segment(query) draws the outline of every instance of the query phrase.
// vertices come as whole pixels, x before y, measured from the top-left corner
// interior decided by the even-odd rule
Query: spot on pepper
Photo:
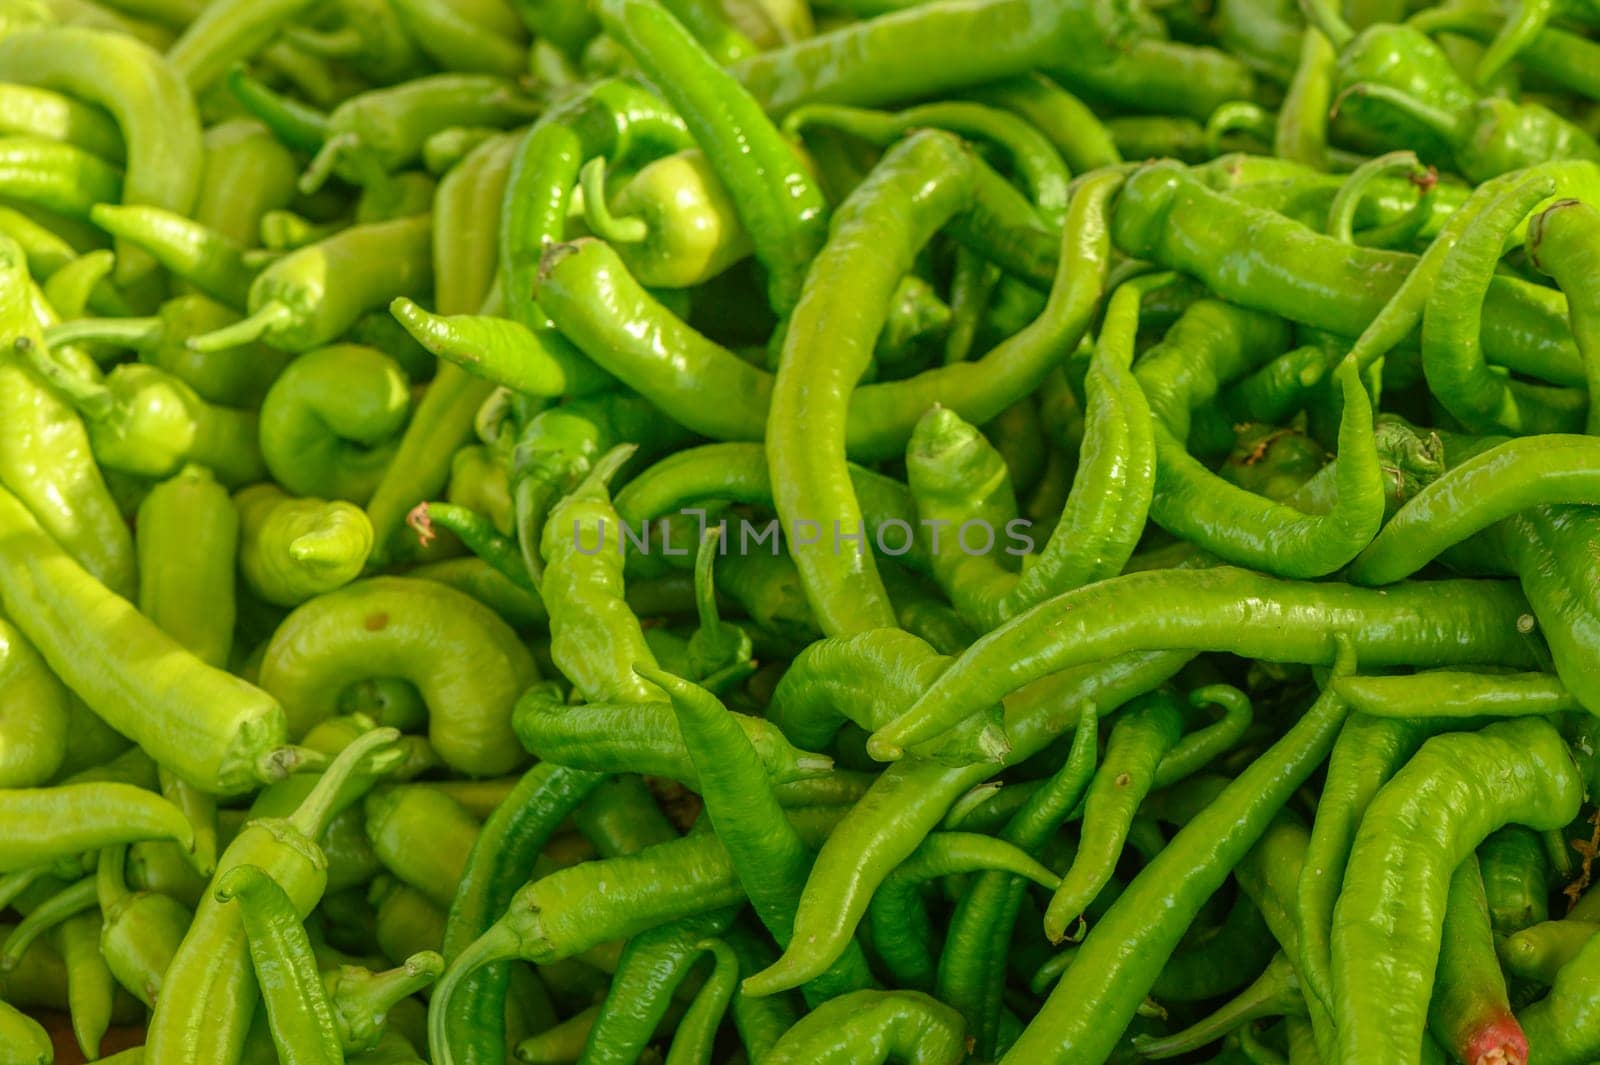
[[[367,615],[364,621],[364,627],[367,631],[374,632],[381,631],[386,628],[389,622],[389,616],[386,610]]]

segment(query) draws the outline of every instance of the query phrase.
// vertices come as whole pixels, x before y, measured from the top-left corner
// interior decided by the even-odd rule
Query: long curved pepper
[[[538,594],[537,583],[527,569],[519,547],[510,536],[502,534],[492,521],[479,511],[465,505],[446,503],[421,503],[408,516],[406,524],[416,532],[420,546],[427,547],[437,535],[437,529],[442,528],[454,534],[470,552],[487,563],[519,587],[532,594]]]
[[[77,218],[87,218],[95,205],[119,200],[122,196],[122,175],[116,168],[93,155],[66,144],[26,137],[0,137],[0,190],[10,200]]]
[[[212,892],[216,902],[237,907],[273,1037],[281,1061],[289,1065],[343,1065],[343,1045],[333,1009],[319,973],[311,943],[294,902],[268,873],[253,865],[236,865],[217,877]]]
[[[795,912],[811,862],[811,854],[797,831],[790,825],[769,784],[767,772],[746,735],[712,693],[659,669],[638,666],[635,671],[667,693],[697,773],[707,813],[763,923],[783,947],[793,935]],[[872,977],[860,948],[853,945],[830,970],[806,986],[808,998],[817,1002],[871,985]]]
[[[1535,206],[1556,192],[1557,183],[1537,170],[1488,206],[1464,231],[1444,259],[1425,308],[1422,335],[1422,363],[1429,390],[1451,414],[1474,432],[1532,433],[1573,431],[1581,427],[1587,403],[1582,395],[1511,380],[1490,370],[1484,359],[1480,320],[1485,311],[1484,297],[1511,231],[1524,221]]]
[[[796,917],[797,935],[780,964],[751,978],[750,993],[767,993],[798,985],[821,972],[844,950],[879,883],[940,823],[957,799],[993,776],[1001,767],[988,760],[952,767],[924,758],[908,758],[882,772],[818,854]],[[1077,709],[1089,706],[1117,706],[1167,681],[1192,656],[1183,652],[1130,655],[1059,673],[1008,702],[1005,727],[1012,744],[999,765],[1014,764],[1036,753],[1076,724]],[[908,695],[896,701],[903,706],[913,701]]]
[[[678,781],[695,790],[700,786],[698,770],[670,707],[659,702],[593,702],[569,706],[553,681],[531,687],[518,699],[512,725],[524,746],[543,761],[592,772],[636,772]],[[729,716],[753,747],[767,777],[777,783],[824,778],[832,771],[832,759],[793,746],[773,723],[763,717],[734,713]]]
[[[231,66],[226,75],[226,83],[230,92],[243,108],[269,130],[287,148],[313,154],[320,149],[327,136],[327,117],[325,113],[273,90],[249,75],[243,64]]]
[[[1071,175],[1053,144],[1031,124],[1006,112],[980,104],[951,101],[915,106],[895,113],[825,104],[810,104],[789,113],[782,122],[784,131],[794,135],[815,127],[837,130],[885,147],[911,131],[922,128],[942,129],[971,140],[986,142],[1001,148],[1010,158],[1011,167],[1041,213],[1052,222],[1059,222],[1067,206]]]
[[[168,971],[167,984],[172,992],[158,999],[148,1030],[147,1053],[151,1060],[239,1063],[258,992],[240,913],[206,892],[200,899],[192,925]],[[331,821],[406,756],[396,745],[398,731],[379,728],[362,735],[337,756],[296,810],[286,818],[264,818],[248,822],[218,859],[217,884],[236,866],[257,866],[284,888],[301,920],[317,906],[327,885],[327,857],[316,843]]]
[[[344,500],[360,505],[368,500],[393,456],[411,409],[407,376],[389,356],[374,348],[351,344],[339,344],[301,354],[283,370],[264,398],[260,412],[260,444],[265,464],[275,481],[293,494]]]
[[[133,205],[123,206],[101,203],[89,211],[90,221],[116,238],[144,250],[162,267],[212,297],[237,310],[246,307],[250,287],[258,271],[247,263],[245,247],[223,234],[181,215],[158,207]]]
[[[918,992],[861,990],[833,1000],[812,1011],[785,1034],[762,1059],[765,1065],[881,1065],[888,1061],[901,1061],[918,1065],[950,1065],[966,1057],[965,1026],[960,1014],[932,997]]]
[[[1405,246],[1415,240],[1431,215],[1439,186],[1437,170],[1422,166],[1414,151],[1395,151],[1369,160],[1354,170],[1340,187],[1329,207],[1325,232],[1345,242],[1375,247]],[[1354,231],[1355,221],[1363,201],[1375,182],[1394,172],[1406,173],[1420,193],[1415,209],[1400,218],[1357,235]]]
[[[983,637],[942,674],[905,714],[873,735],[868,748],[879,759],[896,757],[909,745],[929,740],[1031,682],[1055,671],[1137,650],[1225,650],[1269,661],[1330,662],[1336,635],[1348,635],[1366,665],[1533,664],[1538,651],[1527,635],[1526,603],[1515,589],[1500,581],[1442,581],[1399,586],[1379,591],[1337,584],[1308,584],[1280,580],[1239,569],[1221,568],[1131,573],[1051,599]]]
[[[998,976],[1007,964],[1010,943],[1027,888],[1022,879],[995,871],[981,875],[957,903],[937,965],[935,989],[940,999],[954,1006],[965,1016],[980,1055],[993,1058],[999,1044],[1004,981]],[[1017,809],[1001,828],[1001,839],[1030,853],[1035,853],[1074,811],[1095,771],[1099,716],[1091,704],[1078,720],[1067,756],[1057,771]]]
[[[493,611],[462,593],[433,581],[379,576],[312,599],[288,615],[264,651],[260,675],[262,687],[278,696],[288,713],[289,731],[297,736],[336,711],[340,694],[349,683],[375,676],[406,678],[417,687],[429,709],[429,738],[440,759],[459,772],[488,776],[505,773],[525,760],[510,723],[513,703],[538,678],[533,659],[514,632]]]
[[[1564,199],[1547,208],[1533,219],[1528,228],[1527,253],[1536,267],[1550,276],[1567,296],[1570,322],[1584,365],[1590,397],[1600,394],[1600,299],[1593,280],[1600,275],[1600,212],[1590,205],[1573,199]],[[1600,434],[1600,403],[1590,399],[1584,431],[1591,435]]]
[[[286,775],[304,755],[286,746],[287,727],[282,708],[266,693],[195,658],[134,608],[83,570],[50,537],[11,493],[0,490],[0,603],[62,679],[97,715],[194,786],[218,794],[237,794]]]
[[[193,351],[217,351],[259,340],[284,351],[302,352],[331,343],[350,329],[364,314],[387,306],[396,294],[423,290],[432,282],[432,220],[427,214],[385,222],[352,226],[278,259],[257,275],[249,290],[249,318],[187,342]]]
[[[1163,962],[1172,954],[1202,905],[1265,834],[1289,797],[1325,759],[1348,712],[1341,700],[1325,692],[1278,741],[1232,780],[1146,866],[1089,932],[1073,961],[1040,1010],[1000,1060],[1008,1065],[1034,1061],[1062,1065],[1074,1060],[1097,1061],[1107,1057],[1153,984]],[[1341,639],[1336,654],[1335,675],[1349,672],[1356,664],[1348,641]]]
[[[503,914],[553,832],[607,779],[598,774],[541,763],[528,770],[484,823],[450,907],[443,943],[444,954],[452,962]],[[506,1008],[510,966],[502,964],[484,967],[462,980],[447,1004],[436,1006],[444,1039],[466,1065],[496,1065],[504,1061]]]
[[[812,609],[825,633],[838,636],[897,624],[868,545],[859,505],[851,489],[844,459],[849,398],[869,359],[895,286],[910,269],[912,258],[943,224],[964,208],[971,195],[972,171],[966,147],[951,135],[928,131],[899,142],[837,212],[828,241],[813,264],[789,323],[774,385],[767,434],[767,450],[778,517],[790,531],[790,548]],[[807,529],[816,530],[813,542],[807,543]]]
[[[616,1056],[620,1060],[628,1060],[647,1050],[649,1041],[658,1028],[665,1028],[674,995],[688,989],[688,980],[703,956],[706,937],[725,935],[731,928],[736,911],[724,908],[675,920],[631,938],[624,948],[609,987],[584,1044],[584,1058]]]
[[[109,468],[147,478],[169,478],[190,461],[211,468],[223,482],[234,486],[261,478],[266,472],[258,444],[258,420],[255,413],[209,405],[181,378],[140,362],[119,365],[100,383],[67,367],[53,352],[21,338],[16,351],[84,417],[96,459]]]
[[[1557,84],[1591,99],[1600,98],[1600,45],[1576,32],[1547,26],[1522,44],[1518,54],[1523,63]],[[1407,19],[1406,26],[1431,35],[1443,33],[1456,34],[1487,45],[1517,20],[1505,18],[1495,12],[1441,6],[1417,12]],[[1526,8],[1543,6],[1538,0]]]
[[[542,963],[571,957],[599,944],[636,935],[669,922],[742,903],[744,896],[725,847],[708,831],[656,844],[639,852],[567,867],[528,883],[517,892],[504,914],[455,957],[434,990],[429,1021],[430,1045],[438,1065],[456,1065],[457,1060],[445,1020],[464,981],[482,967],[522,957]],[[789,814],[809,844],[821,841],[835,826],[840,811],[821,808]]]
[[[172,66],[147,46],[123,34],[74,26],[63,26],[13,31],[0,41],[0,80],[51,88],[105,108],[121,128],[128,152],[122,203],[146,204],[187,216],[198,194],[203,166],[202,130],[193,98]],[[119,282],[131,282],[146,275],[155,265],[145,253],[119,242],[116,275]]]
[[[599,12],[604,29],[626,49],[682,117],[719,180],[731,196],[760,263],[767,270],[769,303],[783,317],[795,308],[812,261],[828,238],[829,224],[826,200],[796,151],[773,124],[756,98],[699,45],[681,23],[653,0],[601,0]]]
[[[1201,177],[1170,161],[1150,164],[1129,177],[1112,214],[1112,237],[1119,251],[1198,278],[1221,299],[1348,337],[1382,329],[1384,336],[1361,337],[1362,365],[1403,342],[1419,325],[1431,275],[1417,271],[1418,257],[1405,253],[1351,247],[1271,210],[1246,203],[1208,187]],[[1568,325],[1565,300],[1554,291],[1504,276],[1490,282],[1483,320],[1483,351],[1489,362],[1561,385],[1582,384],[1586,376]],[[1565,162],[1542,167],[1558,179],[1558,191],[1569,195],[1600,194],[1600,168],[1586,162]],[[1499,178],[1473,193],[1476,201],[1504,190]],[[1436,259],[1450,244],[1437,240],[1422,263]],[[1399,314],[1383,312],[1401,292],[1406,296]],[[1290,274],[1267,266],[1283,261],[1302,265]],[[1469,221],[1473,213],[1460,209],[1451,220]],[[1247,258],[1236,251],[1247,245],[1254,250]]]
[[[68,784],[34,789],[0,789],[0,813],[8,826],[8,843],[0,860],[0,873],[9,873],[117,843],[129,843],[144,840],[173,840],[193,858],[194,828],[176,806],[159,795],[128,784],[110,782]]]
[[[313,193],[334,173],[360,186],[380,183],[389,174],[420,160],[426,139],[440,130],[459,125],[510,126],[530,119],[539,111],[537,102],[523,94],[515,81],[487,75],[450,73],[430,75],[352,96],[328,114],[326,139],[299,182],[302,193]]]
[[[1384,518],[1385,485],[1373,432],[1372,405],[1355,362],[1346,358],[1334,375],[1343,397],[1336,465],[1336,504],[1327,513],[1305,514],[1223,481],[1188,453],[1178,438],[1159,420],[1155,426],[1156,486],[1150,509],[1151,518],[1165,529],[1208,550],[1226,560],[1280,576],[1304,579],[1325,576],[1346,564],[1377,535]]]
[[[206,6],[168,51],[166,59],[194,94],[208,87],[237,63],[248,59],[265,46],[286,26],[312,6],[313,0],[225,0]]]
[[[970,87],[1039,70],[1065,73],[1088,69],[1113,57],[1135,34],[1138,21],[1119,5],[1040,0],[984,0],[962,5],[923,5],[846,25],[839,29],[754,55],[734,64],[731,71],[769,113],[781,114],[811,101],[871,106],[941,95],[951,89]],[[972,41],[984,41],[983,49],[973,49]]]
[[[1341,1063],[1376,1061],[1418,1062],[1426,1020],[1432,960],[1437,958],[1451,873],[1491,831],[1511,822],[1542,830],[1565,824],[1578,812],[1583,786],[1570,753],[1551,724],[1531,718],[1492,724],[1477,733],[1450,733],[1430,739],[1377,795],[1357,831],[1350,859],[1351,869],[1385,869],[1386,876],[1363,889],[1354,889],[1349,879],[1334,915],[1332,946],[1333,999]]]
[[[1505,976],[1500,967],[1484,885],[1477,856],[1470,853],[1453,872],[1444,909],[1438,964],[1428,1011],[1429,1031],[1459,1061],[1475,1063],[1529,1061],[1527,1040],[1511,1010]]]
[[[245,489],[234,496],[240,523],[239,570],[252,591],[269,603],[291,607],[348,585],[361,574],[373,546],[373,533],[364,513],[352,504],[289,496],[274,484],[260,483]]]
[[[1451,469],[1407,502],[1345,572],[1350,582],[1365,585],[1386,584],[1405,579],[1452,546],[1510,516],[1544,504],[1600,502],[1600,442],[1592,437],[1551,433],[1506,441],[1479,452]]]
[[[1160,1060],[1199,1050],[1223,1036],[1261,1018],[1284,1016],[1303,1016],[1304,1003],[1296,974],[1290,961],[1281,951],[1273,957],[1264,971],[1251,984],[1214,1011],[1180,1031],[1162,1037],[1134,1036],[1133,1045],[1143,1059]]]
[[[638,620],[624,598],[622,531],[606,485],[634,450],[623,444],[600,458],[580,485],[553,509],[541,535],[540,550],[543,562],[540,595],[550,606],[551,658],[587,701],[661,701],[661,691],[635,674],[636,667],[657,665]]]
[[[1157,473],[1156,450],[1149,405],[1131,369],[1141,300],[1150,286],[1167,283],[1157,276],[1146,282],[1142,279],[1119,286],[1108,305],[1086,381],[1088,397],[1083,446],[1072,486],[1055,528],[1042,551],[1028,558],[1020,575],[1005,569],[992,554],[952,553],[955,565],[946,578],[952,601],[967,619],[987,630],[1051,596],[1121,572],[1145,527]],[[906,463],[915,495],[919,483],[941,476],[940,461],[919,448],[932,442],[940,411],[927,414],[913,436]],[[932,517],[919,498],[919,517]]]

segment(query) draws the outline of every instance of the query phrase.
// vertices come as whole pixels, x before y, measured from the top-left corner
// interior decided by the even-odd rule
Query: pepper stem
[[[1555,0],[1520,0],[1494,39],[1485,49],[1474,71],[1474,80],[1479,89],[1485,89],[1504,68],[1542,32],[1555,11]]]
[[[140,347],[153,339],[161,327],[160,319],[155,317],[100,319],[88,318],[62,323],[46,328],[43,335],[47,347],[53,348],[82,343],[102,343],[131,348]]]
[[[0,877],[0,912],[9,907],[14,900],[22,895],[40,879],[49,873],[52,868],[50,862],[42,865],[15,871]]]
[[[639,244],[649,238],[649,227],[643,219],[631,216],[618,217],[611,213],[606,198],[606,161],[603,156],[597,156],[584,165],[580,172],[580,183],[584,200],[584,216],[586,224],[595,235],[612,244]]]
[[[246,345],[259,340],[269,331],[289,325],[294,317],[292,310],[286,305],[278,301],[269,301],[247,318],[204,335],[189,338],[185,344],[189,350],[203,353],[221,351]]]
[[[1353,28],[1344,19],[1337,3],[1332,0],[1299,0],[1299,6],[1308,24],[1320,32],[1338,49],[1342,51],[1355,35]]]
[[[132,894],[125,881],[125,861],[128,848],[127,844],[116,844],[102,849],[99,854],[95,877],[97,889],[97,900],[100,908],[108,917],[126,901]]]
[[[33,942],[46,932],[79,913],[98,905],[97,875],[90,875],[65,888],[37,907],[16,926],[0,948],[0,973],[14,969]]]
[[[111,414],[116,405],[116,400],[109,389],[69,369],[54,359],[47,348],[35,343],[31,337],[24,335],[16,337],[13,350],[56,390],[82,415],[92,421],[101,421]]]
[[[406,756],[405,752],[395,746],[401,735],[397,729],[383,727],[363,734],[341,751],[297,809],[286,820],[309,839],[319,839],[333,818],[369,788],[376,778]]]
[[[1452,143],[1460,140],[1461,122],[1457,117],[1390,86],[1375,83],[1361,82],[1349,86],[1338,95],[1333,106],[1333,112],[1338,113],[1345,99],[1353,95],[1362,96],[1382,102],[1421,124],[1440,137]]]
[[[456,1065],[450,1046],[447,1021],[454,992],[464,979],[486,965],[518,959],[521,940],[504,919],[498,921],[463,950],[451,963],[435,985],[428,1010],[428,1036],[432,1060],[437,1065]]]
[[[422,951],[409,956],[400,967],[376,973],[353,967],[342,967],[328,974],[325,981],[329,999],[334,1009],[337,1021],[350,1037],[381,1031],[386,1015],[396,1003],[421,991],[435,982],[445,968],[442,956],[434,951]]]
[[[360,32],[352,26],[336,31],[321,31],[298,27],[288,27],[284,33],[295,45],[307,52],[322,58],[335,59],[347,59],[361,54],[367,48]]]
[[[307,195],[317,192],[334,172],[343,156],[360,145],[360,137],[352,132],[345,132],[328,138],[313,158],[299,181],[299,190]]]

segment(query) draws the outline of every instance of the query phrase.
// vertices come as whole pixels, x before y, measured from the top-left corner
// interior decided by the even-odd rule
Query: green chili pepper
[[[1220,569],[1133,573],[1052,599],[979,640],[898,719],[874,733],[872,748],[885,755],[932,737],[1048,672],[1134,650],[1228,648],[1260,659],[1329,662],[1335,634],[1347,634],[1367,664],[1401,661],[1417,665],[1496,661],[1509,665],[1530,661],[1532,650],[1518,631],[1521,599],[1501,582],[1432,582],[1375,593],[1338,585],[1311,586],[1279,581],[1240,570]],[[1429,603],[1430,626],[1419,626],[1407,600]],[[1126,613],[1116,626],[1107,625],[1106,609]],[[1185,604],[1181,612],[1170,609],[1175,601]]]
[[[604,180],[605,160],[598,156],[583,166],[585,220],[590,230],[615,246],[629,268],[643,285],[684,289],[711,279],[750,253],[750,242],[729,197],[700,150],[688,150],[654,161],[634,175],[614,198],[607,197]]]
[[[731,197],[759,260],[768,271],[769,302],[782,313],[787,313],[799,299],[807,265],[820,250],[827,233],[828,221],[824,199],[792,148],[770,123],[757,100],[696,43],[676,19],[649,0],[607,0],[598,10],[607,31],[627,49],[679,113],[704,152],[708,163]]]
[[[361,186],[381,182],[385,176],[420,160],[426,138],[442,129],[466,123],[495,126],[510,125],[533,116],[537,106],[519,92],[515,83],[501,78],[471,74],[437,74],[353,96],[329,114],[323,143],[300,183],[302,192],[314,192],[333,173]]]
[[[237,909],[226,907],[210,891],[200,900],[194,921],[168,971],[165,987],[171,992],[158,1000],[148,1028],[147,1052],[154,1061],[173,1055],[186,1060],[238,1062],[258,989],[249,965],[246,934]],[[399,733],[389,729],[376,729],[354,742],[337,757],[298,809],[289,818],[260,820],[247,825],[221,855],[215,883],[221,884],[231,868],[256,865],[280,885],[291,898],[297,915],[308,914],[321,899],[326,881],[326,859],[314,842],[334,816],[355,800],[397,757],[391,746]]]
[[[121,201],[127,204],[144,204],[186,215],[198,196],[203,159],[202,133],[193,101],[175,70],[159,54],[130,37],[98,30],[66,26],[17,31],[0,40],[0,79],[60,91],[105,108],[120,127],[127,147],[127,172]],[[117,280],[131,283],[149,272],[152,262],[124,244],[118,251]]]
[[[220,794],[235,793],[286,774],[300,757],[283,745],[287,734],[281,707],[266,693],[200,662],[71,560],[9,493],[0,493],[0,529],[15,548],[0,571],[0,601],[56,672],[97,714],[197,787]]]
[[[1418,1060],[1428,996],[1425,974],[1409,975],[1405,957],[1436,955],[1450,872],[1492,830],[1512,821],[1540,829],[1565,823],[1576,812],[1581,785],[1570,757],[1556,732],[1545,721],[1525,719],[1493,724],[1476,734],[1450,734],[1431,739],[1372,801],[1351,850],[1351,868],[1385,868],[1390,875],[1370,889],[1345,891],[1335,914],[1332,963],[1334,1002],[1341,1056],[1350,1061],[1373,1049],[1387,1060]],[[1441,811],[1434,799],[1441,789],[1456,788],[1462,800]],[[1375,981],[1362,970],[1381,966],[1395,977]],[[1481,801],[1473,801],[1473,789],[1481,789]],[[1420,845],[1431,836],[1434,846]]]
[[[343,344],[308,352],[295,359],[275,381],[262,403],[260,436],[263,458],[274,479],[292,493],[365,503],[395,453],[398,437],[411,410],[406,376],[391,358],[372,348]]]
[[[114,845],[101,852],[96,870],[97,898],[103,917],[99,948],[117,981],[147,1006],[153,1006],[160,994],[167,971],[193,918],[191,910],[166,894],[150,891],[130,891],[124,881],[125,845]]]
[[[249,486],[234,497],[240,521],[239,570],[252,591],[266,602],[291,607],[344,586],[359,576],[372,548],[372,532],[363,512],[349,503],[293,498],[271,483]]]
[[[462,772],[490,775],[506,772],[523,760],[510,723],[512,702],[537,678],[533,660],[512,630],[484,605],[439,583],[383,576],[363,581],[308,601],[288,617],[273,638],[262,660],[261,683],[281,699],[288,713],[289,731],[296,736],[335,711],[340,691],[351,682],[374,676],[403,677],[416,687],[430,711],[429,738],[443,763]]]
[[[303,352],[329,343],[346,331],[362,314],[386,305],[395,295],[425,286],[431,278],[431,219],[426,215],[350,228],[275,261],[257,276],[249,291],[250,318],[188,342],[197,351],[215,351],[260,339],[283,350]]]

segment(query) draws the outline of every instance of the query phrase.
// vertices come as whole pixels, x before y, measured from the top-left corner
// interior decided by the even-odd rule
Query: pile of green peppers
[[[1600,1058],[1600,300],[1600,3],[1588,0],[435,0],[0,0],[0,1064],[241,1065],[1132,1065],[1591,1065]]]

